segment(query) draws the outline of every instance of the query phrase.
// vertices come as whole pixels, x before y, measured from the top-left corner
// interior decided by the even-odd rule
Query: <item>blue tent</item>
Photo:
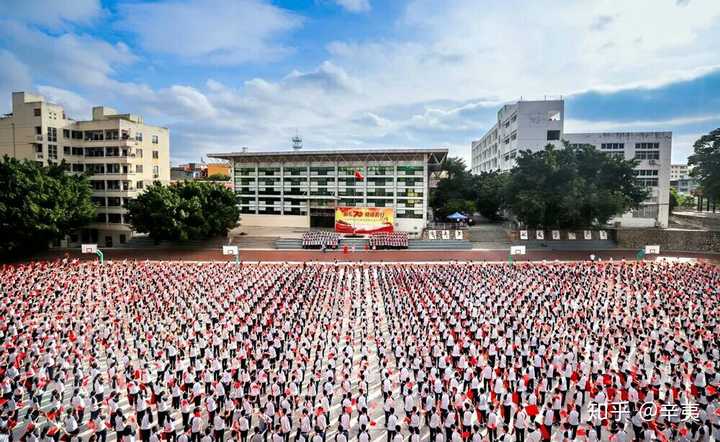
[[[452,220],[455,221],[465,220],[469,218],[468,217],[458,212],[456,212],[452,214],[447,216],[447,218]]]

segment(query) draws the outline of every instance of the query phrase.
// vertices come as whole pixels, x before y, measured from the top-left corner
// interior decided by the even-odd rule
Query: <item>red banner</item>
[[[382,232],[393,232],[394,228],[394,212],[392,208],[378,207],[337,207],[335,215],[335,231],[339,233],[356,234],[366,234]]]

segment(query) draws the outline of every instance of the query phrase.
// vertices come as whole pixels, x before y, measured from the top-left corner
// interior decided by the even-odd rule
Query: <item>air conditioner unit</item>
[[[36,141],[43,141],[43,135],[36,135]]]

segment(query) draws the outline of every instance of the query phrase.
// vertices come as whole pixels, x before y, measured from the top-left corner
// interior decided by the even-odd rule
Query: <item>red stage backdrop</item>
[[[393,232],[394,228],[394,211],[392,208],[380,207],[337,207],[335,214],[335,231],[339,233],[358,234],[366,234],[382,232]]]

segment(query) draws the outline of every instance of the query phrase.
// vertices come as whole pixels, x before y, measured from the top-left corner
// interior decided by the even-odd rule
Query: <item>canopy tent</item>
[[[456,212],[452,214],[447,216],[447,218],[452,220],[455,221],[467,220],[469,218],[468,217],[458,212]]]

